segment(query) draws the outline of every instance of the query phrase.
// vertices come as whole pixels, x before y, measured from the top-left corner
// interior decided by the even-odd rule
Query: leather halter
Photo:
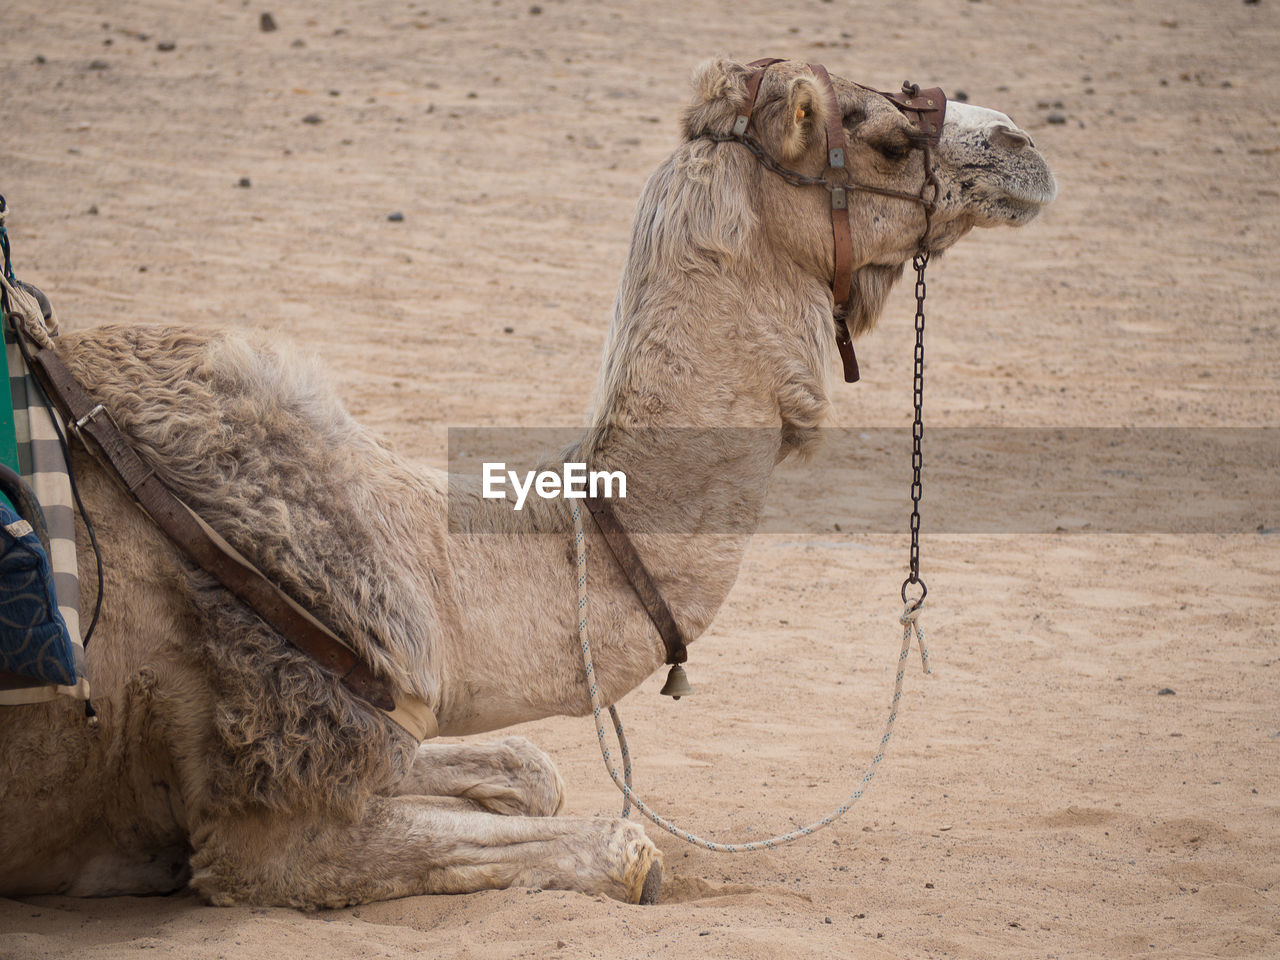
[[[760,160],[776,172],[794,174],[787,180],[798,185],[823,185],[830,191],[834,258],[832,289],[835,306],[836,339],[846,382],[857,382],[860,375],[846,320],[852,296],[853,270],[853,248],[848,209],[848,194],[850,190],[876,193],[920,203],[930,214],[937,198],[923,199],[930,177],[917,195],[854,183],[846,166],[848,144],[843,124],[843,116],[829,73],[822,64],[807,63],[825,97],[827,166],[821,178],[810,178],[783,169],[748,137],[747,133],[762,81],[769,67],[785,60],[765,57],[747,65],[754,69],[747,81],[747,98],[735,119],[730,137],[713,139],[734,139],[747,145]],[[890,94],[857,84],[860,88],[883,96],[896,106],[926,138],[926,166],[930,163],[929,150],[939,142],[944,121],[947,98],[941,88],[922,89],[907,82],[901,94]]]

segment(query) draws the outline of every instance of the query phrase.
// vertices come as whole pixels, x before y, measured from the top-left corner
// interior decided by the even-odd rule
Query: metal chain
[[[915,292],[916,300],[913,392],[914,416],[912,431],[912,473],[911,496],[909,575],[902,585],[901,595],[904,603],[908,603],[907,589],[910,584],[919,584],[921,592],[915,603],[922,603],[927,592],[927,586],[919,576],[919,540],[920,520],[919,505],[922,494],[921,474],[922,470],[924,338],[925,315],[924,304],[926,293],[925,272],[929,259],[928,251],[922,249],[913,259],[916,275]]]
[[[925,271],[930,259],[927,240],[931,225],[932,213],[939,198],[940,185],[933,167],[931,150],[926,148],[923,153],[925,178],[920,190],[920,202],[924,209],[925,223],[918,250],[913,259],[913,266],[916,272],[915,293],[916,302],[913,383],[912,467],[909,568],[909,574],[902,586],[901,595],[904,604],[917,608],[924,602],[928,587],[919,575],[919,541],[920,519],[919,506],[922,495],[922,470],[924,343],[926,285]],[[920,588],[919,597],[909,601],[907,597],[907,587],[917,583]],[[926,191],[932,191],[930,201],[925,201]]]
[[[762,165],[793,186],[828,186],[828,181],[822,177],[812,177],[784,167],[768,153],[760,143],[748,135],[718,134],[705,130],[699,137],[716,143],[737,142],[746,147]]]

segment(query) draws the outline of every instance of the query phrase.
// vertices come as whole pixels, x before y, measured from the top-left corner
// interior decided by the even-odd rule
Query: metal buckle
[[[114,419],[104,405],[100,403],[92,408],[89,412],[72,423],[72,430],[78,437],[86,425],[96,420],[99,415],[104,414],[114,423]]]
[[[732,130],[732,135],[740,137],[745,133],[749,123],[749,116],[744,114],[737,115]]]

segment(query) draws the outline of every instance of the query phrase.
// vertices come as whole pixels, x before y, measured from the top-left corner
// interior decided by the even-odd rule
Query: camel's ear
[[[797,76],[789,83],[787,95],[787,107],[783,116],[783,128],[780,154],[783,162],[796,162],[807,152],[815,141],[821,138],[825,129],[825,116],[828,106],[821,90],[811,77]]]

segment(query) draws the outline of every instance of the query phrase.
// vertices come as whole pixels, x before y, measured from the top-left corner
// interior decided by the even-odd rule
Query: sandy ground
[[[322,356],[354,412],[414,459],[444,465],[447,425],[573,426],[586,411],[634,200],[645,177],[672,145],[692,66],[709,55],[802,57],[886,89],[907,76],[1008,112],[1030,130],[1060,176],[1060,200],[1027,230],[977,233],[930,270],[930,426],[1275,426],[1280,348],[1275,251],[1280,235],[1280,19],[1275,2],[1014,0],[798,3],[547,0],[287,2],[8,0],[0,9],[0,189],[10,201],[18,274],[48,290],[71,328],[113,319],[170,320],[282,332]],[[144,949],[179,958],[506,957],[1272,957],[1280,955],[1280,539],[1230,528],[1198,534],[927,534],[923,544],[935,676],[912,671],[890,756],[867,798],[830,832],[779,852],[727,857],[691,849],[651,827],[667,858],[665,903],[647,909],[566,893],[519,890],[398,901],[327,913],[203,907],[193,898],[0,900],[0,957],[110,960]],[[692,652],[696,698],[660,702],[658,676],[623,701],[644,791],[675,818],[716,838],[755,837],[813,818],[845,796],[871,752],[890,692],[906,535],[825,532],[758,536],[727,607]],[[910,298],[902,288],[859,351],[865,380],[835,397],[841,424],[900,427],[909,420]],[[521,727],[560,763],[576,814],[617,812],[587,720],[561,719]],[[280,29],[258,29],[267,9]]]

